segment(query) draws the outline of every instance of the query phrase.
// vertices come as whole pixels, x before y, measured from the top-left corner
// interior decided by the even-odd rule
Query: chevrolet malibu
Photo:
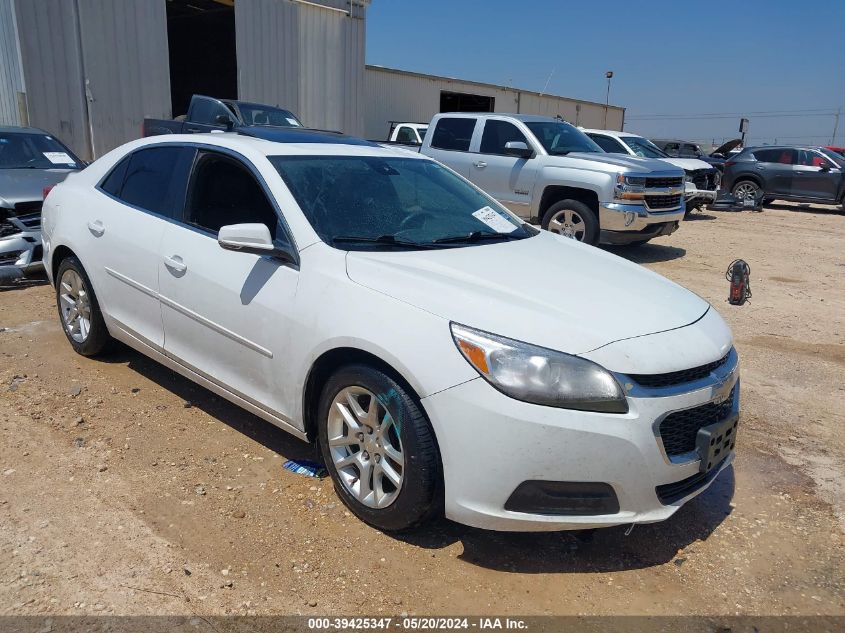
[[[316,443],[340,498],[359,518],[383,530],[406,530],[440,514],[464,524],[498,530],[561,530],[661,521],[707,487],[733,461],[739,406],[738,361],[729,328],[708,302],[658,275],[601,250],[527,225],[459,175],[426,157],[332,133],[245,128],[235,133],[157,137],[131,142],[107,154],[51,191],[42,211],[45,265],[56,292],[59,317],[70,345],[83,356],[98,356],[116,339],[302,439]]]

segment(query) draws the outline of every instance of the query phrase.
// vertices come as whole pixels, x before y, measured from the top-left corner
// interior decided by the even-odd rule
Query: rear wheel
[[[732,190],[732,195],[739,200],[755,199],[761,194],[761,189],[757,183],[751,180],[741,180],[735,184]]]
[[[595,212],[585,204],[576,200],[566,199],[551,205],[544,214],[541,225],[543,229],[573,239],[593,245],[598,242],[599,234],[599,223]]]
[[[65,335],[76,352],[85,356],[94,356],[104,351],[112,339],[109,334],[101,313],[96,296],[84,268],[76,257],[70,256],[60,262],[56,277],[56,299],[60,319]]]
[[[397,531],[416,527],[440,511],[441,470],[440,460],[432,429],[424,414],[406,389],[385,372],[366,365],[352,365],[341,369],[329,379],[321,394],[318,417],[318,432],[321,452],[339,497],[354,514],[367,523],[386,531]]]

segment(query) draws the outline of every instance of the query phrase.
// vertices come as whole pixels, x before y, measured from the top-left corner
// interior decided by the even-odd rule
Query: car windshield
[[[239,103],[238,106],[245,124],[249,126],[295,127],[301,127],[302,123],[292,113],[287,110],[260,105],[252,105]]]
[[[567,123],[556,121],[535,121],[524,123],[543,146],[550,155],[564,155],[572,152],[603,153],[602,149],[591,139],[577,128]]]
[[[666,158],[669,156],[646,138],[633,136],[624,136],[621,140],[628,145],[637,156],[649,158]]]
[[[43,133],[21,132],[5,133],[0,131],[0,169],[72,169],[81,167],[79,160],[63,145],[51,136]]]
[[[825,148],[821,148],[820,151],[834,162],[834,164],[841,168],[845,167],[845,156],[835,151]]]
[[[325,243],[346,250],[362,250],[408,248],[442,248],[526,238],[536,234],[537,230],[523,223],[496,202],[441,165],[426,159],[395,157],[335,156],[275,156],[268,158],[280,174],[313,228]]]

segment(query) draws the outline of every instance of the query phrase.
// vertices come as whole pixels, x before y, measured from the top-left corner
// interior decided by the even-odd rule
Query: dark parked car
[[[154,135],[188,133],[205,133],[215,131],[224,131],[239,127],[302,127],[302,123],[290,111],[271,106],[243,101],[221,99],[200,95],[194,95],[191,100],[187,114],[174,120],[145,119],[143,125],[143,133],[145,137]]]
[[[768,146],[746,149],[726,162],[722,185],[723,189],[729,191],[738,199],[758,198],[761,193],[766,201],[778,199],[829,204],[842,204],[845,193],[845,158],[833,151],[820,147]]]
[[[654,144],[670,157],[689,158],[696,158],[706,162],[721,170],[724,168],[724,163],[732,154],[741,143],[740,139],[731,140],[719,147],[710,154],[705,153],[701,148],[699,144],[692,141],[679,140],[675,139],[649,139]]]

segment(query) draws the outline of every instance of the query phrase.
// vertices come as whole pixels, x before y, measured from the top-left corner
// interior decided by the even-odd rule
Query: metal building
[[[622,128],[625,109],[506,87],[364,65],[366,12],[371,0],[0,0],[0,125],[36,125],[56,135],[84,159],[93,159],[140,135],[144,117],[167,118],[185,113],[192,93],[262,102],[292,110],[306,125],[384,140],[391,121],[428,121],[436,112],[463,110],[505,111],[559,115],[571,122],[592,127]]]
[[[367,138],[384,139],[391,121],[428,122],[435,113],[454,111],[487,111],[560,116],[567,121],[582,127],[619,130],[623,129],[625,109],[621,107],[551,95],[509,87],[393,69],[380,66],[367,65],[365,75],[367,102],[364,127]]]

